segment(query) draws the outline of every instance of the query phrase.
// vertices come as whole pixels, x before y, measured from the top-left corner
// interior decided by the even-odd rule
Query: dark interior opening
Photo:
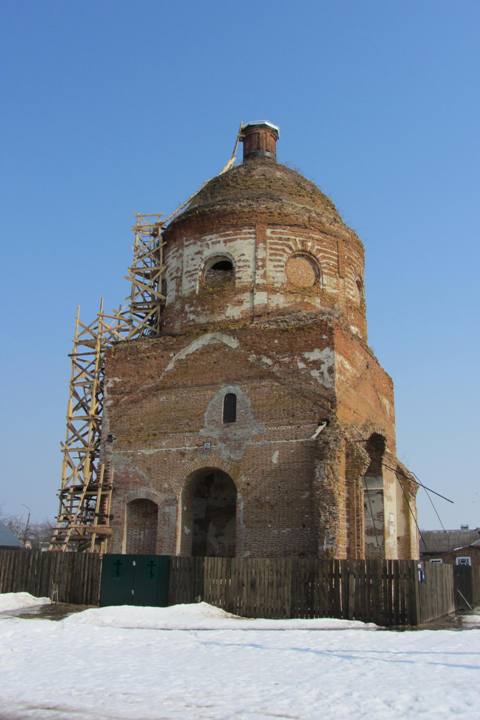
[[[214,263],[210,269],[210,270],[219,271],[229,271],[233,272],[233,265],[231,261],[226,259],[222,260],[220,260]]]
[[[224,398],[223,409],[223,423],[227,424],[236,422],[237,398],[235,394],[231,393],[227,393]]]
[[[234,267],[232,261],[227,258],[218,258],[206,269],[204,277],[205,282],[208,287],[217,287],[227,285],[234,282]]]
[[[187,523],[191,522],[191,556],[209,556],[230,557],[235,556],[236,528],[236,513],[237,493],[235,485],[229,475],[219,470],[209,468],[197,472],[191,481],[186,493],[186,514],[185,519]]]

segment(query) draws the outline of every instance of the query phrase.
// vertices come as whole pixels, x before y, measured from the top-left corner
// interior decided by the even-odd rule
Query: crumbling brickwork
[[[152,544],[151,521],[156,516],[155,550],[159,553],[182,554],[206,553],[251,556],[365,557],[369,556],[369,538],[375,537],[377,556],[416,557],[414,486],[404,468],[401,482],[397,476],[393,385],[367,345],[364,288],[364,249],[358,237],[343,223],[333,204],[311,182],[273,160],[271,126],[265,142],[252,141],[246,161],[209,182],[165,231],[166,297],[162,336],[120,343],[109,351],[106,362],[106,392],[103,451],[114,472],[112,552],[137,552],[141,542]],[[374,476],[370,473],[372,437],[382,438]],[[377,508],[375,525],[368,507],[374,490]],[[150,534],[139,535],[142,512]],[[233,403],[225,413],[227,395]]]

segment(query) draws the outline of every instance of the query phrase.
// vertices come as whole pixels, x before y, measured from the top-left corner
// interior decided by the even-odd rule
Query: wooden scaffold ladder
[[[72,354],[65,441],[62,445],[63,458],[57,522],[49,548],[65,551],[106,551],[111,529],[110,525],[113,472],[101,451],[103,410],[104,406],[104,368],[105,350],[116,342],[147,336],[158,336],[161,328],[161,311],[164,301],[162,281],[164,271],[163,256],[162,224],[159,215],[137,215],[134,229],[134,244],[133,261],[127,276],[131,284],[131,290],[127,305],[108,315],[104,313],[102,301],[95,320],[89,325],[83,323],[77,308]]]

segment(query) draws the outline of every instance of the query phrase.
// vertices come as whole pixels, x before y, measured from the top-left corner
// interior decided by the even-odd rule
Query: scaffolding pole
[[[77,307],[74,331],[66,422],[66,436],[62,447],[63,457],[59,498],[59,511],[51,542],[50,550],[106,552],[111,531],[111,505],[113,486],[113,471],[102,450],[102,424],[104,405],[104,379],[105,351],[115,343],[142,337],[157,337],[161,330],[161,314],[164,298],[162,281],[164,272],[162,228],[161,216],[137,214],[134,229],[133,259],[127,277],[131,285],[130,295],[125,306],[109,314],[104,313],[102,300],[96,318],[91,324],[83,324]]]

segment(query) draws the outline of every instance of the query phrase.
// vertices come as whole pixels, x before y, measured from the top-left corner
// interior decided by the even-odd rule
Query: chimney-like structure
[[[243,143],[243,161],[260,157],[264,158],[268,158],[276,161],[276,143],[279,137],[279,128],[268,121],[260,121],[258,122],[250,122],[242,125],[241,132],[241,139]]]

